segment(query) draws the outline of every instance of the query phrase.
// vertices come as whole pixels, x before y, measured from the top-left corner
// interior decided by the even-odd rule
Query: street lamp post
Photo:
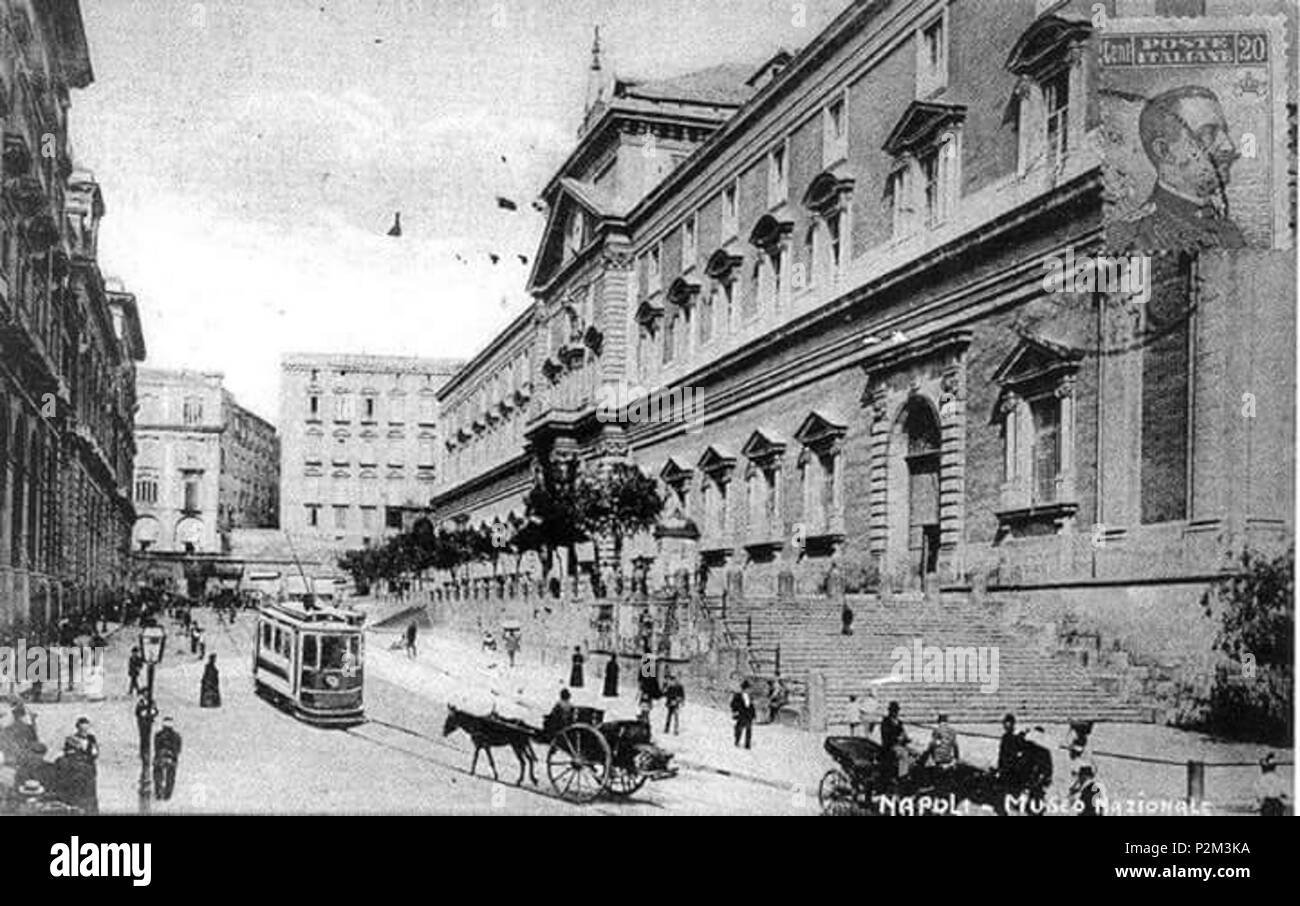
[[[166,634],[163,628],[155,624],[143,627],[140,634],[140,650],[148,670],[144,706],[136,708],[140,741],[141,773],[139,784],[139,810],[142,815],[150,812],[153,793],[152,786],[152,725],[157,712],[154,700],[154,689],[155,669],[162,659],[165,646]]]

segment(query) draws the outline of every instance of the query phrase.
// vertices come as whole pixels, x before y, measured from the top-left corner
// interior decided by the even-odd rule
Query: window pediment
[[[995,419],[1004,414],[1008,405],[1014,405],[1016,398],[1037,387],[1067,392],[1071,381],[1083,357],[1082,350],[1042,337],[1026,335],[992,376],[993,383],[1001,385],[1002,389],[993,413]]]
[[[1049,15],[1038,18],[1023,32],[1010,51],[1005,66],[1013,74],[1038,79],[1069,55],[1071,48],[1087,40],[1092,32],[1090,21],[1085,18],[1064,17],[1060,15]]]
[[[913,101],[894,127],[883,146],[885,152],[896,157],[932,144],[941,136],[945,127],[963,122],[966,112],[966,106],[924,101]]]
[[[696,278],[685,276],[680,276],[672,282],[667,292],[668,302],[681,306],[689,306],[701,290],[701,282]]]
[[[716,480],[724,479],[735,466],[736,462],[736,455],[725,448],[715,445],[710,445],[701,457],[698,464],[700,470]]]
[[[846,423],[837,416],[814,410],[805,419],[795,434],[795,440],[805,447],[821,452],[829,450],[843,438],[846,432]]]
[[[677,457],[669,457],[660,471],[659,476],[669,487],[677,487],[689,480],[694,470],[687,464]]]
[[[742,449],[742,454],[753,463],[764,469],[771,468],[785,451],[787,444],[785,438],[775,432],[764,429],[758,429],[753,432]]]
[[[734,280],[738,269],[743,261],[743,256],[724,249],[717,249],[709,258],[705,268],[706,275],[712,279],[728,284]]]
[[[664,316],[664,309],[662,303],[656,298],[642,300],[636,311],[636,321],[653,333],[656,323]]]
[[[841,208],[845,202],[845,196],[852,192],[856,180],[846,173],[831,169],[823,172],[813,179],[803,197],[803,205],[810,210],[825,215]]]
[[[772,214],[767,214],[760,218],[750,233],[749,242],[757,248],[770,252],[788,239],[793,231],[794,224],[791,220],[779,218]]]

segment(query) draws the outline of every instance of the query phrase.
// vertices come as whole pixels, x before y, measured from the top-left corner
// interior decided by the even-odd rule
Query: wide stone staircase
[[[1149,722],[1150,710],[1120,699],[1120,677],[1098,668],[1085,666],[1070,654],[1002,622],[995,604],[976,604],[966,596],[945,594],[937,600],[900,596],[885,604],[875,596],[851,596],[849,602],[855,613],[852,636],[842,635],[839,605],[827,598],[803,598],[792,601],[754,600],[731,606],[723,620],[728,636],[748,651],[752,671],[759,675],[781,674],[792,692],[787,708],[808,714],[808,696],[824,682],[824,711],[830,728],[846,723],[849,694],[861,695],[871,681],[890,676],[896,662],[892,652],[901,646],[914,653],[917,639],[923,646],[997,649],[997,688],[984,691],[980,679],[968,674],[965,682],[903,681],[877,685],[881,705],[896,699],[908,721],[932,721],[942,712],[956,723],[996,723],[1009,711],[1022,723],[1077,720]]]

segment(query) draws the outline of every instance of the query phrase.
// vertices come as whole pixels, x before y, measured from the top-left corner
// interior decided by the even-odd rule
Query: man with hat
[[[880,734],[883,753],[882,760],[887,770],[901,779],[910,767],[907,746],[909,740],[900,717],[900,704],[896,701],[891,701],[888,706],[886,716],[881,722]]]
[[[160,802],[170,800],[174,789],[177,767],[183,739],[175,729],[172,716],[168,716],[163,719],[162,728],[154,736],[154,760],[153,764],[155,795]]]

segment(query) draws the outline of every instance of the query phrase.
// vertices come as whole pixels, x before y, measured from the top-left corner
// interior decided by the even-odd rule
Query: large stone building
[[[439,418],[437,392],[462,364],[456,361],[389,356],[346,354],[294,354],[283,357],[281,380],[281,527],[291,536],[299,554],[318,557],[323,549],[338,551],[366,546],[402,529],[404,510],[427,507],[436,477]]]
[[[134,368],[146,353],[134,296],[106,285],[97,261],[97,234],[106,207],[92,174],[74,168],[68,145],[69,90],[89,86],[93,76],[78,2],[0,1],[0,133],[3,144],[3,201],[0,205],[0,626],[21,620],[32,626],[101,602],[125,583],[132,512],[129,489],[133,465]]]
[[[446,468],[433,506],[438,519],[489,523],[522,513],[535,462],[557,456],[630,459],[661,480],[670,511],[695,527],[685,555],[650,540],[628,554],[656,557],[656,569],[707,567],[709,593],[729,586],[754,599],[774,598],[783,575],[802,593],[822,587],[833,563],[850,586],[935,602],[987,591],[1045,621],[1076,620],[1143,653],[1210,649],[1197,598],[1233,549],[1289,543],[1293,531],[1294,255],[1264,251],[1163,257],[1149,305],[1102,293],[1047,293],[1043,262],[1054,255],[1095,253],[1103,244],[1103,171],[1093,142],[1102,125],[1089,3],[860,0],[794,54],[782,53],[742,76],[725,67],[662,82],[597,84],[576,146],[542,194],[550,216],[528,285],[535,303],[444,389]],[[1129,7],[1134,12],[1234,12],[1233,3],[1157,3]],[[613,419],[601,403],[632,403]]]
[[[134,497],[137,515],[132,538],[134,550],[149,553],[221,554],[227,551],[227,537],[232,529],[275,527],[278,514],[279,450],[275,427],[240,405],[224,387],[222,373],[140,369],[137,378],[138,413],[136,427],[137,458],[134,479]]]

